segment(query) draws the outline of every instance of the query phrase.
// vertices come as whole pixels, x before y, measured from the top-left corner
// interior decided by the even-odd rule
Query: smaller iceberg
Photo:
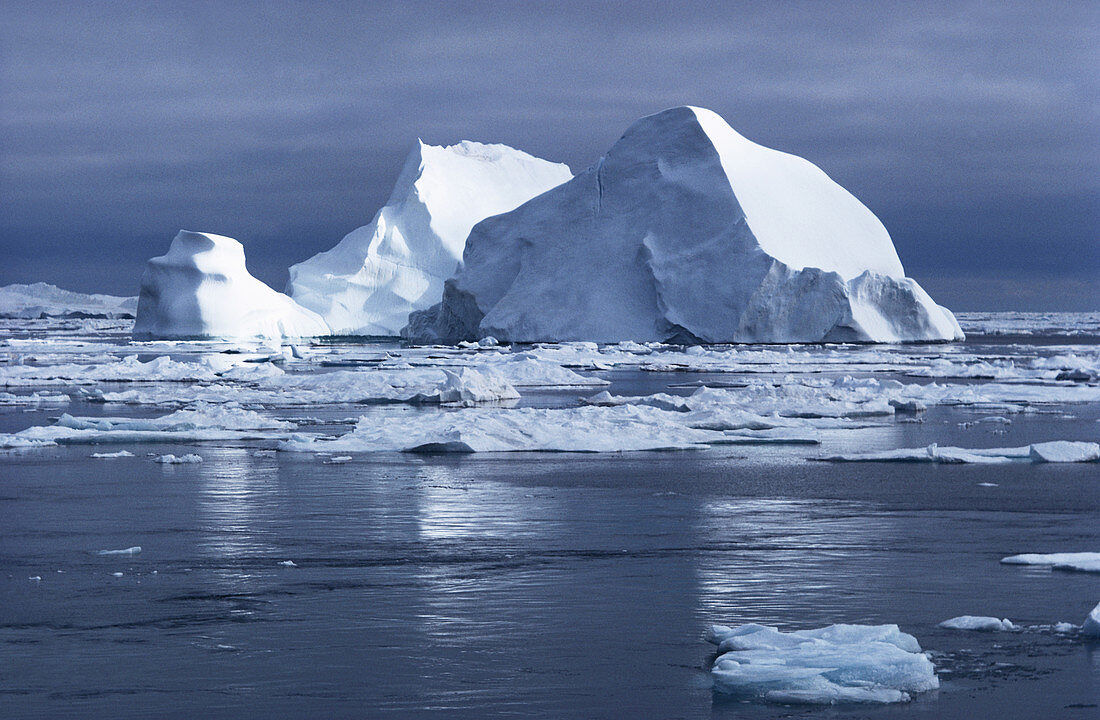
[[[1100,603],[1090,611],[1080,629],[1081,634],[1087,637],[1094,638],[1100,638]]]
[[[1100,552],[1078,552],[1074,553],[1030,554],[1021,554],[1002,558],[1000,562],[1004,564],[1044,566],[1059,570],[1100,573]]]
[[[220,338],[224,339],[306,337],[330,334],[328,326],[321,317],[251,276],[246,268],[244,248],[237,240],[219,235],[181,230],[174,239],[166,255],[150,259],[142,279],[133,336],[137,340],[161,339]]]
[[[38,282],[31,284],[14,284],[0,287],[0,317],[9,318],[35,319],[45,317],[80,317],[131,318],[136,312],[137,297],[122,297],[103,294],[85,294],[62,289],[50,284]]]
[[[1011,632],[1016,631],[1020,628],[1006,618],[1002,619],[986,616],[966,616],[953,617],[938,624],[941,628],[960,630],[986,632]]]
[[[819,629],[783,632],[774,627],[747,623],[733,628],[716,625],[707,630],[706,640],[718,646],[719,655],[711,669],[716,692],[768,702],[801,704],[884,703],[908,702],[913,694],[937,689],[940,685],[933,665],[913,636],[900,631],[897,625],[833,625]]]

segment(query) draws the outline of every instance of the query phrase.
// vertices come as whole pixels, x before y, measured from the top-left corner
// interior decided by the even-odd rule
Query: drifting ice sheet
[[[1086,442],[1055,441],[1014,448],[970,449],[951,447],[941,447],[935,444],[922,448],[912,448],[879,452],[859,453],[829,456],[821,459],[832,462],[923,462],[957,464],[995,464],[1018,461],[1071,463],[1076,462],[1093,462],[1100,459],[1100,444]]]
[[[979,616],[967,616],[954,617],[939,623],[940,627],[950,629],[987,632],[1008,631],[1015,631],[1020,629],[1008,619],[999,619],[995,617]]]
[[[914,637],[900,631],[896,625],[835,625],[813,630],[781,632],[774,627],[748,624],[736,627],[712,626],[707,633],[707,640],[717,645],[720,656],[713,662],[712,675],[716,690],[722,693],[780,703],[829,704],[852,702],[889,703],[909,701],[911,694],[933,690],[939,687],[933,664],[925,655]]]
[[[681,106],[640,119],[591,169],[509,212],[479,222],[470,232],[460,269],[447,281],[440,305],[411,315],[402,335],[419,342],[474,340],[489,335],[504,341],[537,341],[816,342],[953,340],[963,338],[956,320],[905,274],[886,229],[865,206],[806,160],[751,143],[709,110]]]
[[[105,317],[109,318],[132,317],[136,311],[137,297],[122,297],[100,294],[84,294],[65,290],[49,284],[40,282],[31,284],[16,284],[0,287],[0,317],[23,318],[38,318],[44,316],[62,316],[71,315],[89,317]]]

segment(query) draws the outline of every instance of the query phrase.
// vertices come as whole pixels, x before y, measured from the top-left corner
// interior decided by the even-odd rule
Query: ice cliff
[[[321,317],[251,276],[247,270],[243,246],[237,240],[219,235],[180,230],[165,255],[150,259],[142,278],[133,335],[135,339],[194,338],[304,337],[330,334],[330,329]]]
[[[573,177],[566,165],[548,162],[503,145],[465,142],[443,148],[418,142],[406,162],[390,198],[371,223],[349,233],[333,248],[291,267],[287,292],[300,304],[320,314],[337,334],[396,336],[408,321],[409,312],[424,309],[441,300],[444,282],[458,268],[469,231],[480,220],[509,210]]]
[[[701,108],[677,107],[641,119],[589,170],[506,213],[479,221],[466,240],[462,264],[446,284],[440,304],[412,315],[403,336],[421,342],[472,340],[489,335],[507,341],[809,342],[827,341],[888,342],[962,339],[962,333],[952,313],[936,304],[904,271],[887,230],[871,211],[807,160],[755,144],[736,133],[719,115]]]

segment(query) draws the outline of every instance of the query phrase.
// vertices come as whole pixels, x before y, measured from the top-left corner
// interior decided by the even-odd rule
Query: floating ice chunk
[[[35,575],[37,576],[32,576],[28,578],[28,580],[36,583],[40,583],[42,580],[41,576]]]
[[[1007,619],[998,619],[994,617],[965,615],[949,619],[939,623],[939,627],[960,630],[990,632],[997,631],[1015,631],[1020,628]]]
[[[21,395],[4,392],[0,392],[0,405],[26,405],[30,406],[49,405],[61,405],[69,403],[71,399],[68,395],[64,394],[34,393],[27,395]]]
[[[429,396],[444,405],[455,405],[467,407],[479,404],[519,399],[520,395],[511,385],[493,375],[485,375],[471,368],[466,367],[455,371],[444,369],[445,381],[437,388],[437,395]]]
[[[877,452],[844,454],[826,457],[821,459],[832,462],[919,462],[992,464],[1029,461],[1036,462],[1092,462],[1100,459],[1100,447],[1096,443],[1061,441],[1056,441],[1012,448],[971,449],[952,447],[943,447],[933,444],[923,448],[911,448]]]
[[[167,454],[163,455],[158,455],[153,461],[157,463],[170,465],[179,464],[193,464],[203,462],[203,458],[196,454],[185,454],[181,456],[177,456],[173,454]]]
[[[131,452],[124,450],[114,452],[92,453],[89,457],[97,459],[114,459],[135,456]]]
[[[461,263],[466,240],[473,225],[484,218],[505,212],[571,178],[568,166],[542,160],[507,146],[465,142],[447,147],[430,146],[418,141],[407,159],[386,206],[379,211],[371,223],[353,231],[332,248],[290,268],[289,294],[299,303],[321,314],[337,334],[396,336],[407,321],[410,311],[423,309],[441,300],[444,282]]]
[[[1075,553],[1023,554],[1006,557],[1001,559],[1000,563],[1009,564],[1049,566],[1059,570],[1069,570],[1085,572],[1100,572],[1100,552],[1079,552]]]
[[[140,545],[118,550],[100,550],[94,554],[102,556],[133,555],[139,554],[143,551]]]
[[[119,578],[124,576],[124,572],[114,572],[110,574],[113,577]]]
[[[1032,444],[1030,452],[1030,456],[1033,461],[1040,462],[1059,463],[1090,462],[1100,460],[1100,444],[1093,442],[1067,441],[1053,441],[1044,443]]]
[[[328,458],[322,461],[322,464],[331,465],[340,464],[344,464],[348,462],[354,458],[352,456],[344,455]]]
[[[1093,608],[1085,619],[1080,629],[1082,635],[1089,637],[1095,637],[1100,638],[1100,603]]]
[[[388,416],[382,421],[370,416],[363,416],[352,432],[334,440],[298,438],[281,443],[280,450],[299,452],[492,452],[528,451],[574,452],[609,452],[703,448],[710,442],[723,442],[723,434],[688,428],[680,420],[684,414],[647,407],[629,405],[618,407],[476,409]]]
[[[638,120],[591,169],[508,212],[481,221],[470,231],[462,264],[444,286],[440,305],[411,314],[404,335],[419,341],[473,340],[486,334],[511,342],[576,340],[673,342],[677,343],[950,340],[963,337],[956,320],[905,274],[885,227],[864,205],[806,160],[751,143],[710,110],[680,106]]]
[[[814,630],[781,632],[775,627],[750,624],[736,627],[711,626],[705,638],[718,646],[719,655],[711,669],[716,691],[737,696],[781,703],[832,704],[851,702],[891,703],[911,700],[911,694],[935,689],[940,686],[933,665],[912,636],[901,632],[896,625],[867,626],[857,625],[834,625]]]
[[[289,567],[298,567],[294,561],[290,560],[285,560],[278,563],[280,566]]]
[[[265,338],[304,337],[330,334],[329,327],[319,315],[300,306],[287,296],[277,292],[250,275],[246,267],[244,248],[237,240],[219,235],[181,230],[173,240],[167,254],[151,259],[143,275],[133,335],[137,339],[178,338]]]
[[[1067,622],[1058,622],[1053,625],[1052,629],[1055,633],[1062,634],[1068,634],[1076,632],[1080,629],[1077,625]]]

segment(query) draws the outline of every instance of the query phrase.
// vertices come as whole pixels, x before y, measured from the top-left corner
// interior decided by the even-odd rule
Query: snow
[[[831,462],[925,462],[959,464],[994,464],[1018,461],[1045,462],[1093,462],[1100,458],[1100,447],[1097,443],[1066,441],[1053,441],[1021,447],[971,449],[933,445],[922,448],[910,448],[878,452],[841,454],[821,458]]]
[[[1087,637],[1100,638],[1100,604],[1097,604],[1090,612],[1084,621],[1080,629],[1081,634]]]
[[[889,703],[910,701],[912,694],[938,689],[939,682],[932,664],[914,637],[900,631],[897,625],[833,625],[819,629],[784,632],[769,626],[748,624],[735,627],[713,626],[707,631],[707,640],[717,645],[720,654],[713,664],[712,675],[715,691],[740,697],[778,703],[831,704],[856,702]]]
[[[291,267],[287,292],[299,303],[322,315],[336,334],[397,336],[412,311],[426,308],[441,300],[444,282],[459,266],[469,231],[479,220],[510,210],[572,177],[566,165],[545,161],[501,144],[490,145],[467,141],[443,148],[418,142],[407,159],[387,204],[379,211],[372,222],[351,232],[333,248]]]
[[[0,317],[13,318],[32,318],[64,316],[101,317],[109,318],[132,317],[136,311],[137,297],[123,297],[101,294],[86,294],[68,291],[46,283],[39,282],[31,284],[14,284],[0,287]]]
[[[219,235],[181,230],[173,240],[167,254],[150,259],[142,279],[133,335],[135,339],[192,338],[275,338],[329,335],[329,328],[321,317],[251,276],[246,268],[244,248],[237,240]]]
[[[181,456],[177,456],[173,454],[158,455],[154,460],[154,462],[167,465],[184,464],[195,464],[203,462],[203,458],[196,454],[185,454]]]
[[[939,623],[940,627],[959,630],[989,632],[1004,631],[1015,631],[1020,628],[1007,619],[998,619],[994,617],[965,615],[949,619]]]
[[[1069,570],[1085,572],[1100,572],[1100,552],[1078,552],[1076,553],[1022,554],[1002,558],[1000,562],[1006,564],[1049,566],[1059,570]]]
[[[489,335],[504,341],[785,342],[961,340],[962,333],[950,312],[939,306],[905,274],[886,229],[867,208],[808,161],[751,143],[709,110],[679,106],[636,121],[602,159],[584,173],[506,213],[478,222],[467,240],[462,266],[447,282],[440,305],[413,314],[402,335],[417,342],[472,340]]]

